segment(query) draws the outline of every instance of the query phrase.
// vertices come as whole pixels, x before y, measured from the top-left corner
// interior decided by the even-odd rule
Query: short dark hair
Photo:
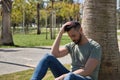
[[[73,28],[77,30],[81,27],[80,23],[75,21],[70,21],[71,24],[66,25],[64,28],[65,32],[67,32],[71,30]]]

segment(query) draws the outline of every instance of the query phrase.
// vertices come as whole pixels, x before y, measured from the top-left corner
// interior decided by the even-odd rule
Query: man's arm
[[[65,48],[63,48],[59,49],[61,39],[64,32],[64,25],[63,25],[59,33],[58,34],[58,35],[54,42],[52,47],[51,52],[56,58],[61,57],[62,57],[68,54],[68,50]]]
[[[89,58],[86,64],[85,63],[85,67],[83,69],[79,69],[73,72],[73,73],[78,74],[83,76],[87,76],[91,74],[92,74],[92,73],[96,67],[99,63],[99,61],[97,59],[93,58]]]
[[[91,58],[89,60],[88,58],[87,64],[86,62],[85,68],[81,69],[79,69],[73,72],[74,74],[78,74],[82,76],[89,76],[91,73],[92,75],[92,73],[96,67],[99,63],[99,61],[97,59]],[[63,80],[64,78],[67,74],[64,74],[55,79],[56,80]]]

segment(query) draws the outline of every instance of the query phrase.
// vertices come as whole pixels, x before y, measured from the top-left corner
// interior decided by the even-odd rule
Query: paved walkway
[[[48,48],[44,48],[40,47],[42,48],[11,48],[7,49],[3,48],[0,48],[0,75],[5,74],[11,73],[24,70],[28,69],[33,68],[36,66],[39,61],[43,56],[45,53],[50,53],[50,49]],[[66,64],[72,63],[71,62],[69,55],[67,56],[66,56],[62,58],[59,59],[61,63]]]

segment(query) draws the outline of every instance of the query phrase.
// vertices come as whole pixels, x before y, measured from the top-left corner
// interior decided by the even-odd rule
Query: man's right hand
[[[60,31],[62,34],[65,33],[65,30],[64,30],[67,25],[71,25],[73,23],[69,22],[67,22],[64,24],[63,25]]]
[[[65,24],[63,25],[62,26],[60,30],[61,35],[62,34],[66,32],[65,31],[64,29],[66,25]]]

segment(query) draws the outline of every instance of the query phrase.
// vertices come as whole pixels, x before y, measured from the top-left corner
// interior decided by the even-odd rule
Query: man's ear
[[[79,30],[81,33],[83,31],[81,27]]]

